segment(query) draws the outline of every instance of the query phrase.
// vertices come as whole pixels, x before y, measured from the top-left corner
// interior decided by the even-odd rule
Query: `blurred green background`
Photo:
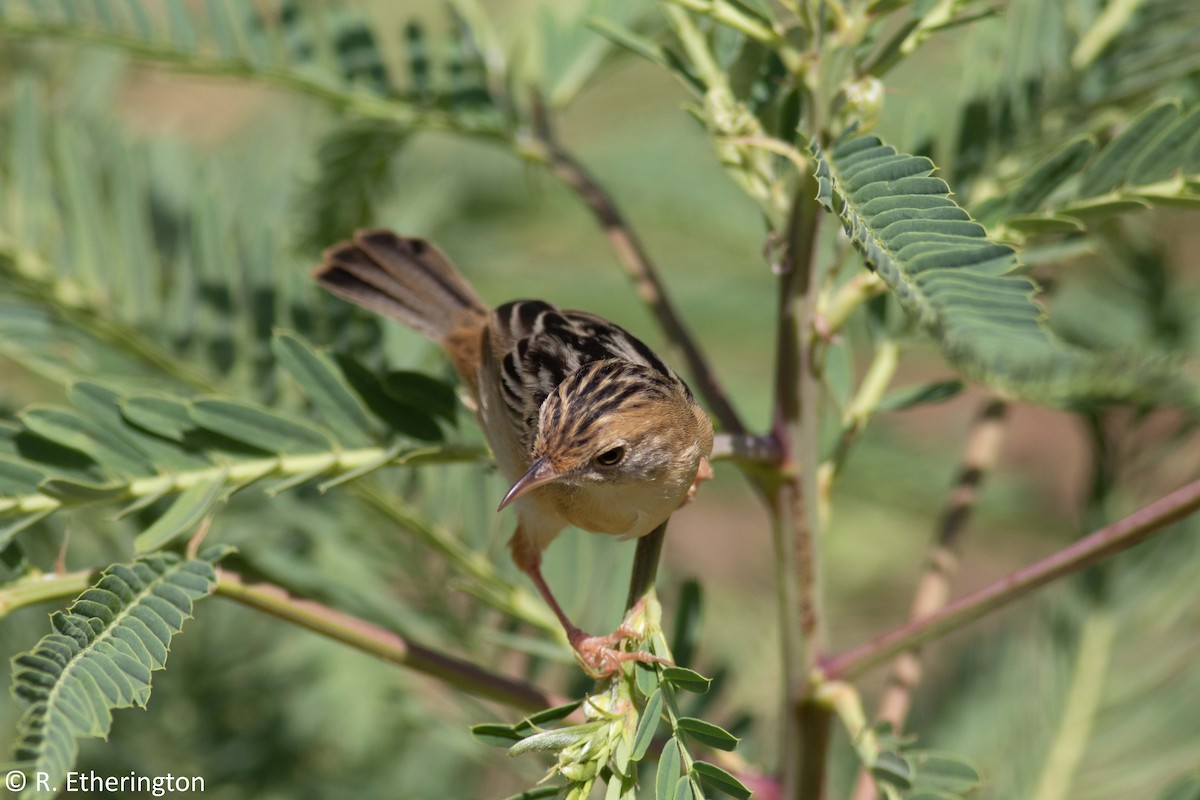
[[[207,797],[503,797],[537,781],[544,766],[529,758],[513,761],[472,741],[466,727],[503,712],[454,695],[439,683],[377,662],[219,599],[211,599],[179,637],[147,711],[118,712],[110,742],[84,742],[80,768],[112,773],[204,775]],[[316,148],[340,119],[316,102],[251,82],[184,75],[95,46],[4,39],[0,53],[7,74],[0,113],[10,118],[22,85],[33,87],[48,148],[70,136],[99,157],[109,140],[126,142],[166,220],[188,220],[195,196],[207,198],[223,225],[250,231],[264,244],[259,266],[320,304],[305,275],[320,253],[302,245],[300,205],[316,172]],[[675,300],[752,429],[768,424],[775,280],[763,255],[763,228],[753,204],[723,175],[705,131],[681,109],[686,95],[669,74],[650,64],[626,58],[589,85],[561,120],[560,137],[608,187],[659,263]],[[556,180],[500,147],[438,133],[417,133],[405,145],[392,177],[399,189],[376,213],[376,222],[439,242],[490,302],[532,296],[610,317],[658,348],[665,344],[586,209]],[[1144,797],[1200,759],[1199,693],[1200,540],[1191,523],[1121,558],[1112,570],[1114,646],[1102,665],[1102,701],[1072,798]],[[382,518],[366,516],[340,493],[304,491],[271,499],[241,497],[215,523],[211,537],[239,545],[253,563],[338,606],[474,658],[517,670],[524,662],[501,645],[501,621],[458,591],[445,566]],[[989,781],[984,797],[1026,797],[1056,727],[1084,619],[1078,588],[1068,581],[931,647],[911,726],[924,744],[971,758]],[[971,419],[986,394],[973,388],[945,403],[872,419],[834,496],[825,587],[832,645],[841,649],[902,621]],[[694,577],[705,589],[699,670],[724,673],[714,717],[745,721],[743,753],[752,763],[773,764],[781,695],[772,548],[765,513],[732,466],[719,465],[715,479],[671,523],[660,586],[669,618],[680,580]],[[988,481],[966,543],[955,593],[968,591],[1057,549],[1091,526],[1083,511],[1093,464],[1085,429],[1071,414],[1019,405],[1013,409],[1002,459]],[[455,465],[387,475],[388,490],[488,555],[516,580],[504,547],[513,520],[491,512],[505,487],[488,469]],[[929,132],[951,124],[941,97],[959,95],[971,37],[936,40],[891,75],[879,131],[902,150],[918,148]],[[549,550],[547,574],[573,618],[588,630],[607,630],[618,620],[634,546],[568,532]],[[67,564],[74,567],[128,559],[131,523],[82,512],[40,525],[22,536],[46,567],[67,538]],[[1197,474],[1195,438],[1164,457],[1141,441],[1124,442],[1132,457],[1109,509],[1114,518]],[[1059,326],[1095,326],[1095,296],[1114,297],[1113,277],[1087,254],[1059,267],[1046,305]],[[1200,242],[1184,213],[1155,212],[1135,221],[1141,235],[1162,241],[1181,304],[1195,310],[1200,279],[1193,253]],[[63,384],[11,357],[0,361],[0,406],[13,411],[34,402],[62,402]],[[415,17],[436,30],[447,22],[438,2],[355,3],[372,19],[387,53],[399,49],[402,25]],[[439,354],[412,333],[388,324],[381,349],[389,365],[451,375]],[[0,623],[0,657],[29,649],[46,630],[46,606],[13,612]],[[57,356],[72,374],[118,375],[127,367],[82,341],[66,340]],[[896,386],[953,376],[932,350],[916,343],[907,349]],[[503,40],[521,42],[537,3],[485,2]],[[542,662],[534,677],[550,685],[569,686],[571,668]],[[0,703],[0,745],[7,746],[18,709],[9,699]],[[854,774],[842,736],[838,786]],[[465,413],[453,437],[478,442]],[[1120,328],[1120,300],[1102,325]],[[253,267],[235,260],[226,265],[231,276]],[[869,700],[882,679],[866,681]]]

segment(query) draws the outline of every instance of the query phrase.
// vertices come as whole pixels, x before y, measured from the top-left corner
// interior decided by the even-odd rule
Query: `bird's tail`
[[[466,334],[482,331],[488,309],[471,286],[440,250],[423,239],[402,237],[387,229],[364,229],[356,232],[353,240],[340,243],[324,252],[322,264],[314,271],[314,278],[333,294],[380,314],[400,321],[449,350]]]

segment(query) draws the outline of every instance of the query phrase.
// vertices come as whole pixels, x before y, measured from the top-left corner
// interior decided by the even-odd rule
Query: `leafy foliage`
[[[1103,148],[1097,148],[1091,137],[1074,140],[1050,155],[1019,184],[1002,195],[983,201],[975,209],[982,222],[990,226],[1000,224],[1002,231],[1023,235],[1051,232],[1079,233],[1098,220],[1158,205],[1193,208],[1200,203],[1200,105],[1184,110],[1178,101],[1155,102],[1136,117]]]
[[[947,183],[930,175],[935,166],[927,159],[898,153],[875,136],[849,138],[836,144],[828,155],[817,149],[819,198],[824,206],[838,216],[856,248],[922,328],[932,334],[950,362],[966,374],[1022,396],[1063,404],[1092,398],[1147,399],[1164,396],[1194,404],[1194,389],[1176,386],[1171,369],[1122,360],[1117,364],[1060,342],[1042,325],[1042,311],[1031,299],[1035,287],[1029,279],[1011,274],[1018,264],[1013,248],[990,240],[985,230],[950,198]],[[1044,191],[1040,184],[1014,196],[1014,203],[1030,202],[1022,198]]]
[[[200,72],[239,75],[277,83],[320,97],[354,111],[407,124],[435,124],[492,130],[497,124],[484,61],[459,17],[454,41],[456,57],[444,64],[431,64],[423,27],[413,22],[406,30],[410,80],[405,87],[389,66],[375,29],[362,14],[338,5],[320,11],[316,5],[286,1],[260,9],[221,1],[195,7],[171,3],[163,15],[151,14],[139,3],[85,5],[7,2],[0,16],[0,34],[12,37],[56,36],[107,45]]]
[[[6,520],[4,544],[17,532],[61,508],[101,502],[124,504],[120,516],[142,511],[172,497],[138,540],[139,550],[156,550],[195,525],[232,494],[259,481],[268,495],[322,479],[326,489],[391,464],[477,457],[475,451],[429,447],[403,435],[390,435],[384,421],[367,411],[368,402],[354,392],[335,363],[293,334],[277,333],[274,342],[286,368],[328,424],[322,426],[247,402],[207,397],[173,396],[162,392],[125,394],[99,383],[78,380],[68,389],[75,408],[45,406],[28,408],[20,416],[25,427],[9,430],[1,448],[0,519]],[[403,418],[403,428],[427,439],[440,440],[442,433],[427,409],[391,402],[387,388],[374,386],[372,401],[390,403],[387,418]]]
[[[609,797],[636,798],[638,764],[648,757],[650,747],[664,719],[670,724],[670,736],[660,756],[655,778],[656,796],[677,797],[682,793],[703,800],[706,785],[732,797],[749,798],[750,790],[736,777],[715,764],[696,759],[690,748],[703,745],[725,751],[735,750],[739,739],[720,726],[682,713],[682,693],[706,693],[712,681],[685,667],[630,663],[598,693],[587,696],[584,701],[541,711],[513,725],[485,724],[473,726],[472,733],[482,742],[507,748],[512,757],[532,752],[551,752],[556,760],[546,780],[561,775],[568,783],[556,789],[569,798],[584,800],[601,778],[607,783]],[[661,609],[652,593],[645,598],[644,611],[628,621],[634,628],[643,627],[650,652],[670,663],[672,655],[660,626]],[[581,708],[585,722],[551,729],[542,727],[566,718]],[[696,614],[700,600],[696,594],[683,606]]]
[[[133,706],[146,707],[151,689],[151,672],[164,668],[172,639],[191,616],[194,602],[211,594],[217,582],[213,566],[228,550],[214,547],[194,560],[163,554],[143,557],[129,565],[113,565],[65,611],[50,615],[54,632],[44,637],[32,651],[13,659],[13,692],[27,706],[21,720],[15,754],[21,768],[30,773],[43,773],[51,786],[59,785],[74,762],[79,737],[106,737],[112,724],[111,710]],[[51,796],[31,780],[22,797]]]
[[[419,654],[439,647],[549,685],[548,662],[565,658],[552,616],[489,551],[500,538],[483,469],[381,469],[485,456],[447,433],[459,403],[438,377],[390,367],[416,358],[392,331],[314,293],[305,274],[318,249],[397,210],[407,225],[486,244],[500,286],[509,261],[562,264],[560,244],[544,231],[572,217],[552,202],[530,248],[511,208],[487,196],[498,173],[463,168],[464,203],[444,220],[437,203],[407,203],[399,178],[422,160],[423,133],[467,136],[551,170],[595,208],[606,196],[563,162],[558,128],[593,152],[623,195],[650,171],[614,126],[608,86],[578,113],[573,100],[626,51],[677,77],[724,170],[764,219],[767,259],[792,294],[808,293],[803,313],[782,292],[778,386],[817,385],[800,406],[818,420],[827,395],[841,406],[840,432],[802,421],[794,456],[815,479],[818,530],[843,479],[866,482],[894,532],[936,503],[911,456],[858,438],[871,416],[955,397],[971,377],[1013,396],[1082,409],[1085,423],[1100,427],[1098,400],[1136,401],[1145,412],[1197,400],[1178,366],[1133,353],[1163,348],[1186,356],[1196,336],[1188,293],[1172,274],[1171,253],[1138,240],[1162,221],[1144,209],[1197,205],[1196,6],[1184,0],[1013,2],[998,16],[993,3],[964,0],[843,3],[669,0],[654,14],[644,4],[601,0],[546,6],[498,26],[471,0],[453,0],[446,28],[337,3],[8,3],[0,4],[0,38],[32,44],[7,55],[17,77],[0,111],[0,134],[10,155],[0,165],[0,354],[7,360],[0,440],[0,575],[0,614],[54,596],[38,593],[59,532],[80,529],[58,562],[111,563],[131,547],[146,554],[132,567],[115,567],[54,623],[78,634],[80,671],[135,664],[140,683],[102,697],[79,675],[57,679],[38,648],[17,666],[19,690],[31,696],[56,685],[65,699],[19,732],[58,771],[74,760],[76,734],[106,733],[112,707],[143,702],[160,655],[123,617],[105,628],[105,611],[158,601],[99,599],[120,572],[191,564],[161,551],[215,516],[215,535],[240,544],[238,566],[303,598],[396,630]],[[1195,696],[1194,648],[1155,625],[1184,629],[1190,594],[1167,567],[1194,568],[1195,554],[1180,550],[1141,573],[1101,573],[1045,626],[1003,640],[1002,658],[972,640],[954,678],[930,687],[913,727],[926,742],[971,752],[981,767],[869,727],[850,743],[886,798],[1028,795],[1045,785],[1091,799],[1180,780],[1169,800],[1194,794],[1193,764],[1180,756],[1198,735],[1181,699]],[[370,789],[403,784],[415,796],[467,795],[495,773],[466,739],[463,713],[408,677],[305,637],[234,618],[181,662],[181,687],[155,696],[197,723],[185,745],[120,730],[120,740],[166,749],[245,795],[323,793],[334,761]],[[515,752],[551,753],[561,786],[538,786],[517,797],[581,796],[603,781],[610,797],[673,798],[746,797],[764,755],[742,709],[746,683],[776,684],[753,630],[763,608],[730,595],[704,639],[752,638],[712,680],[689,668],[699,636],[698,589],[684,587],[670,652],[655,618],[651,649],[679,665],[633,668],[589,699],[475,731]],[[274,106],[228,140],[184,146],[160,134],[123,130],[127,58],[312,100],[329,114],[317,122]],[[898,141],[895,93],[881,81],[950,30],[970,55],[957,108],[951,91],[912,92],[934,98],[907,156],[883,142]],[[731,229],[733,260],[753,262],[762,244],[693,164],[658,183],[688,212],[685,226],[655,232],[671,262],[694,266],[722,234],[696,211],[702,198]],[[889,390],[905,339],[873,296],[893,296],[961,376]],[[829,570],[830,597],[893,603],[900,546],[873,540],[846,572]],[[572,536],[554,549],[569,598],[593,610],[624,577]],[[1058,302],[1086,280],[1096,292],[1077,305],[1106,336],[1046,321],[1018,259],[1037,265]],[[636,86],[639,110],[678,103],[634,71],[613,82]],[[741,328],[729,294],[711,307],[711,340]],[[1016,530],[1048,527],[1021,497],[1004,518]],[[850,238],[834,242],[816,223],[816,191]],[[781,469],[738,454],[749,476],[785,481]],[[1096,485],[1123,452],[1096,445]],[[738,403],[765,404],[769,389],[751,380]],[[1169,435],[1182,451],[1193,417],[1181,414]],[[1110,756],[1147,741],[1134,770]],[[599,214],[625,257],[620,216]],[[1075,346],[1096,341],[1133,345],[1120,355]],[[854,247],[872,272],[845,279]],[[847,451],[863,448],[872,462],[844,470]],[[709,294],[709,276],[694,270],[687,291]],[[737,275],[738,290],[766,280],[767,270]],[[1087,270],[1064,270],[1065,254],[1085,254]],[[1155,674],[1129,659],[1156,652]],[[534,782],[522,757],[513,781]],[[638,141],[659,118],[639,116]],[[781,588],[781,619],[797,606]],[[885,137],[842,135],[879,126]],[[323,494],[353,480],[353,492]]]

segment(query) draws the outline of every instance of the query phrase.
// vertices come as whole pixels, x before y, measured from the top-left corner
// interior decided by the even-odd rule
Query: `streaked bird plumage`
[[[712,446],[712,426],[685,383],[645,344],[615,324],[587,312],[563,310],[541,300],[517,300],[489,309],[446,257],[428,242],[377,229],[359,231],[352,240],[328,249],[314,275],[321,284],[336,295],[405,324],[444,347],[467,388],[500,469],[514,485],[500,506],[515,504],[519,523],[510,543],[515,562],[530,575],[564,625],[582,663],[594,673],[609,671],[627,655],[609,649],[614,637],[588,637],[566,619],[540,574],[541,552],[567,524],[594,532],[635,538],[649,533],[690,497],[697,483],[711,474],[706,461]]]

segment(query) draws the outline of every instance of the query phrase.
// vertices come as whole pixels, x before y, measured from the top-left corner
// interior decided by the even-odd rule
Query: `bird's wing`
[[[583,366],[596,361],[618,358],[652,368],[673,379],[679,379],[649,347],[623,329],[599,316],[585,312],[562,310],[546,302],[535,300],[518,300],[501,305],[493,312],[489,332],[506,412],[523,446],[531,448],[536,434],[539,409],[546,398],[565,378]]]

